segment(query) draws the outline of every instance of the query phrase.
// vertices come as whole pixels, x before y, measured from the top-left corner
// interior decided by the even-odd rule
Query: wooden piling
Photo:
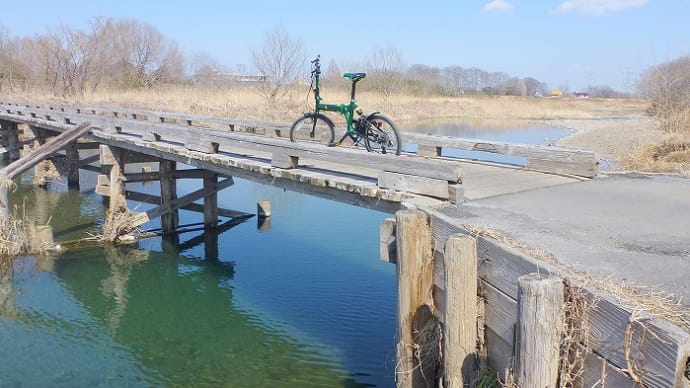
[[[259,200],[257,203],[257,212],[258,216],[262,218],[271,216],[271,204],[269,200]]]
[[[518,315],[517,320],[515,353],[516,357],[516,374],[517,384],[521,387],[556,387],[558,379],[560,360],[560,345],[562,337],[564,324],[564,285],[562,279],[558,277],[533,273],[518,278]]]
[[[398,255],[397,264],[397,291],[398,295],[397,318],[397,351],[396,380],[399,387],[419,387],[433,385],[433,381],[427,380],[435,378],[424,373],[419,361],[415,356],[415,352],[420,344],[416,343],[415,328],[424,327],[430,317],[423,312],[433,310],[433,263],[431,231],[428,216],[423,212],[416,210],[403,210],[396,213],[396,247]],[[420,321],[420,316],[427,321]]]
[[[217,226],[218,222],[218,206],[217,202],[218,180],[218,175],[214,174],[210,174],[203,178],[203,186],[204,190],[208,191],[208,194],[204,196],[203,207],[204,205],[204,224],[206,228],[212,228]]]
[[[80,185],[79,167],[80,163],[79,149],[77,143],[72,143],[65,148],[66,158],[67,176],[68,188],[73,189],[79,189]]]
[[[169,204],[177,198],[176,179],[174,175],[176,168],[176,162],[167,160],[160,160],[159,169],[161,177],[160,181],[161,199],[161,205],[164,206]],[[179,212],[176,208],[161,215],[161,225],[163,234],[169,234],[175,232],[179,223]]]
[[[19,131],[19,126],[15,123],[11,123],[10,127],[10,131],[7,132],[8,139],[9,159],[12,160],[16,160],[20,158],[20,154]]]
[[[0,174],[0,221],[8,221],[10,216],[9,193],[9,189],[12,183],[11,178]]]
[[[469,236],[459,234],[450,237],[446,243],[444,251],[444,262],[446,285],[445,320],[443,337],[444,341],[443,351],[444,357],[444,387],[451,388],[461,388],[470,385],[477,376],[478,366],[477,343],[478,331],[477,322],[478,316],[477,293],[478,276],[476,240]]]
[[[107,152],[112,158],[107,162],[110,166],[110,172],[109,187],[110,191],[109,200],[109,211],[111,212],[111,216],[117,213],[121,213],[127,209],[126,200],[126,196],[124,172],[125,167],[124,154],[123,150],[115,147],[106,146],[102,146],[102,150],[107,150]],[[102,163],[106,163],[105,162],[102,154]]]

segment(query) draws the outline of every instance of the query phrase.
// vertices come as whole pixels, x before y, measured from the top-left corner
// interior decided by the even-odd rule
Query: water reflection
[[[13,288],[13,276],[12,259],[0,258],[0,315],[8,315],[12,313],[14,309]]]
[[[191,230],[183,235],[145,240],[131,246],[105,247],[83,242],[60,256],[16,258],[13,268],[0,271],[0,349],[14,358],[0,365],[0,386],[26,385],[33,386],[118,386],[183,385],[206,386],[392,386],[394,315],[394,267],[385,266],[385,271],[368,267],[384,265],[362,252],[376,252],[377,237],[370,246],[362,236],[378,236],[378,215],[359,209],[269,188],[264,188],[239,180],[232,192],[219,195],[219,202],[246,203],[251,212],[257,197],[269,197],[274,205],[274,226],[260,233],[253,222],[224,222],[214,231]],[[15,195],[24,195],[29,203],[36,203],[41,220],[49,220],[62,242],[94,229],[102,207],[98,198],[88,193],[67,192],[57,193],[22,187]],[[339,223],[322,221],[327,212]],[[192,214],[182,213],[185,222],[193,223]],[[337,232],[347,231],[350,239],[339,237]]]

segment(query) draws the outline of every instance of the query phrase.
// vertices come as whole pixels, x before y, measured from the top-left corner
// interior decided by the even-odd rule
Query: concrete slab
[[[583,271],[647,286],[657,286],[681,298],[684,304],[690,306],[690,179],[656,175],[628,174],[595,179],[587,182],[549,187],[469,202],[465,206],[445,208],[443,212],[461,218],[466,223],[494,228],[515,239],[552,253],[563,263]]]

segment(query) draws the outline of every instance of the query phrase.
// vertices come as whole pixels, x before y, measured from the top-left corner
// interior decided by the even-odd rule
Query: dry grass
[[[674,110],[666,119],[658,120],[658,128],[664,134],[654,143],[640,143],[630,151],[622,161],[625,168],[629,170],[655,172],[672,172],[690,176],[690,108]]]
[[[363,91],[358,93],[358,102],[366,112],[379,111],[399,121],[447,118],[516,119],[536,120],[588,118],[598,117],[603,115],[614,116],[642,115],[648,105],[640,100],[549,98],[463,96],[455,97],[395,95],[386,100],[378,93]],[[292,90],[285,101],[278,106],[268,106],[257,90],[249,87],[209,87],[186,85],[170,85],[149,89],[105,90],[65,100],[57,100],[49,95],[37,93],[18,95],[8,97],[35,101],[35,100],[87,105],[113,106],[164,111],[212,115],[257,120],[292,121],[301,113],[313,106],[313,94],[307,99],[307,85]],[[325,102],[342,103],[349,101],[349,91],[345,87],[331,88],[324,87],[321,92]]]
[[[590,329],[587,325],[588,320],[587,315],[595,306],[597,301],[588,301],[586,290],[599,290],[612,296],[631,314],[625,334],[627,372],[634,381],[640,383],[639,367],[636,363],[637,359],[631,350],[641,345],[632,343],[633,331],[636,325],[644,328],[646,319],[656,318],[671,322],[686,331],[690,331],[690,309],[682,305],[669,293],[655,288],[638,286],[576,271],[562,264],[551,254],[508,237],[497,231],[489,228],[463,225],[473,235],[486,237],[518,250],[556,270],[566,281],[567,291],[565,307],[566,311],[565,334],[561,344],[561,366],[560,387],[572,386],[582,372],[584,356],[587,352],[591,352],[587,344],[588,333]]]
[[[0,217],[0,257],[13,257],[21,254],[32,253],[32,251],[40,250],[46,247],[38,247],[33,243],[36,238],[36,227],[35,220],[27,214],[25,206],[19,207],[15,206],[12,213],[7,217]],[[9,178],[4,177],[0,179],[0,190],[10,191],[16,187],[15,183]]]

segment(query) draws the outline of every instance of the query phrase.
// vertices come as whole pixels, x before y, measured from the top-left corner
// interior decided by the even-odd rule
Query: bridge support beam
[[[68,188],[73,189],[79,189],[80,185],[80,178],[79,171],[81,162],[79,152],[79,148],[77,143],[72,143],[65,148],[66,155],[66,159],[65,163],[68,187]]]
[[[4,148],[4,152],[2,152],[2,156],[3,160],[9,160],[11,161],[19,159],[20,155],[19,128],[19,124],[9,121],[2,121],[0,124],[0,135],[2,138],[2,145]]]
[[[218,184],[218,174],[211,174],[203,178],[203,188],[208,194],[204,196],[203,207],[204,205],[204,224],[206,228],[216,228],[218,221],[218,204],[217,200]]]
[[[165,207],[177,199],[176,180],[174,176],[176,168],[176,161],[161,160],[159,164],[160,178],[161,206]],[[171,211],[161,214],[161,224],[163,235],[174,233],[179,224],[179,212],[177,208],[171,208]]]

